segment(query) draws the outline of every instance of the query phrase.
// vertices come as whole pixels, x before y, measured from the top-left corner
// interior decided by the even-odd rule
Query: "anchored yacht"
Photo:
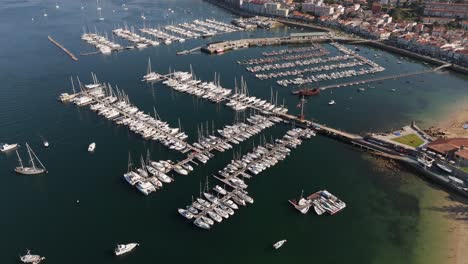
[[[94,152],[94,151],[96,147],[96,143],[94,142],[90,144],[88,148],[88,152]]]
[[[274,244],[273,245],[274,248],[277,249],[278,249],[284,245],[285,242],[286,244],[287,240],[281,240],[279,241]]]
[[[30,250],[27,250],[27,254],[20,257],[21,262],[26,263],[38,264],[43,260],[46,258],[39,255],[35,255],[31,254]]]
[[[132,251],[133,250],[140,245],[137,243],[131,243],[127,244],[118,244],[117,247],[114,252],[116,256],[122,255]]]
[[[15,143],[16,144],[9,144],[3,143],[5,144],[1,144],[0,150],[1,152],[5,152],[17,149],[19,146],[19,145]]]

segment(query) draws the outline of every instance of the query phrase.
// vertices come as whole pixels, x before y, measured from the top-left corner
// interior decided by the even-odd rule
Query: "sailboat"
[[[18,157],[19,162],[19,166],[15,168],[15,172],[19,173],[20,174],[30,175],[35,174],[47,173],[47,171],[45,167],[38,158],[34,152],[26,142],[26,145],[28,153],[28,154],[30,158],[30,167],[25,167],[22,162],[21,158],[17,150],[16,153]],[[39,163],[40,167],[36,167],[34,160],[35,160]]]
[[[161,76],[155,72],[153,72],[151,66],[151,61],[149,57],[148,59],[148,63],[147,72],[145,76],[144,74],[142,81],[146,81],[148,82],[155,81],[159,80]]]

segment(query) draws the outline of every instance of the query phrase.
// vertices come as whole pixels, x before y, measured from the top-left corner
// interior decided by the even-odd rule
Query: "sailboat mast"
[[[152,72],[151,65],[151,61],[149,56],[148,61],[147,75],[148,74]]]
[[[30,158],[30,162],[31,164],[34,169],[36,168],[33,157],[31,153],[31,151],[29,145],[26,143],[28,154]]]
[[[15,150],[18,158],[19,163],[22,169],[24,167],[20,156],[17,150]]]
[[[73,92],[74,95],[76,93],[75,90],[73,79],[72,75],[70,78]]]

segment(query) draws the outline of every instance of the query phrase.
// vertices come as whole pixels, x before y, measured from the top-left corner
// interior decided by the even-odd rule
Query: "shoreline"
[[[461,98],[458,101],[451,104],[445,109],[441,111],[445,112],[441,116],[434,120],[430,127],[426,131],[431,135],[437,137],[444,137],[453,138],[457,137],[468,138],[468,129],[464,129],[462,126],[466,123],[468,124],[468,98]]]

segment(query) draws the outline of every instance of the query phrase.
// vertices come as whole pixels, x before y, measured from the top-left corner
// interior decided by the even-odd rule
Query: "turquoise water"
[[[233,39],[254,36],[282,36],[298,30],[281,28],[270,31],[243,32],[167,46],[121,52],[107,56],[97,55],[79,56],[79,62],[73,62],[47,40],[49,34],[77,55],[93,49],[80,40],[83,26],[110,34],[114,25],[126,23],[142,27],[141,15],[144,10],[146,23],[153,26],[211,17],[228,22],[234,16],[210,4],[196,0],[158,1],[128,1],[129,12],[122,10],[121,1],[102,1],[104,23],[97,20],[96,7],[93,1],[62,1],[57,11],[54,1],[5,1],[0,4],[0,32],[6,41],[0,42],[0,123],[0,141],[29,143],[49,170],[50,174],[26,177],[15,174],[16,156],[12,153],[0,156],[0,168],[3,183],[0,187],[0,206],[2,213],[0,220],[0,258],[3,263],[18,263],[17,256],[28,248],[47,257],[46,263],[119,263],[168,262],[279,263],[317,262],[324,263],[403,263],[411,254],[419,216],[418,197],[401,193],[399,181],[394,181],[389,170],[374,170],[374,161],[351,147],[327,138],[317,137],[305,142],[285,161],[250,181],[249,192],[255,199],[255,204],[241,209],[232,217],[208,232],[201,231],[178,215],[176,209],[188,204],[206,178],[225,166],[233,156],[232,152],[221,153],[186,177],[176,177],[176,182],[145,198],[125,183],[121,176],[126,170],[128,152],[136,159],[150,149],[153,159],[179,159],[183,157],[156,143],[149,143],[84,108],[59,103],[55,100],[60,93],[70,91],[69,76],[79,76],[83,82],[90,82],[90,71],[95,72],[100,80],[119,86],[139,108],[149,112],[155,107],[162,118],[176,127],[179,119],[193,142],[198,124],[208,121],[218,128],[235,120],[233,110],[168,90],[163,84],[148,85],[140,82],[149,56],[152,60],[154,70],[166,73],[169,69],[188,70],[190,63],[201,80],[212,79],[215,71],[220,73],[223,86],[233,87],[235,78],[245,77],[252,95],[270,99],[271,86],[281,102],[284,98],[292,113],[298,113],[297,98],[290,94],[291,88],[278,87],[273,80],[259,81],[235,62],[245,58],[259,56],[262,51],[280,49],[285,47],[254,48],[227,53],[221,56],[198,54],[177,57],[174,52],[225,38]],[[339,88],[309,99],[306,108],[307,116],[326,124],[353,132],[383,131],[407,124],[412,120],[427,123],[439,109],[444,109],[456,98],[466,97],[466,77],[451,73],[440,73],[387,81],[358,94],[355,87]],[[297,197],[303,188],[307,194],[326,188],[347,202],[348,208],[336,216],[299,215],[286,201]],[[421,70],[431,66],[407,59],[398,64],[399,56],[361,46],[361,54],[372,59],[377,51],[384,55],[374,60],[388,69],[380,75]],[[117,259],[111,253],[117,243],[133,241],[143,244],[133,253]],[[281,136],[288,128],[285,124],[265,131],[265,138]],[[284,238],[289,241],[280,251],[274,252],[270,244]],[[258,144],[257,137],[234,149],[244,153],[252,148],[252,141]],[[97,142],[97,151],[91,155],[85,150],[91,141]],[[49,149],[41,148],[40,135],[52,143]],[[327,102],[333,98],[338,104],[329,108]],[[83,12],[80,7],[82,3],[88,3]],[[175,9],[175,13],[168,13],[167,8]],[[42,16],[45,9],[48,14],[47,18]]]

